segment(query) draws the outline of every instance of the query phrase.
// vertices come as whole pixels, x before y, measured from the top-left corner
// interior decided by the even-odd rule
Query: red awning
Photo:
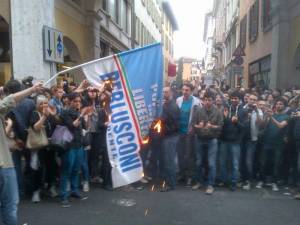
[[[168,66],[168,76],[171,77],[175,77],[176,75],[176,64],[170,63],[169,61]]]

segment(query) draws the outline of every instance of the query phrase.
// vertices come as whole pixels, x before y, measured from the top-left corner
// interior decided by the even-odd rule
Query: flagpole
[[[72,71],[87,65],[97,62],[101,60],[103,60],[113,57],[113,55],[112,55],[105,57],[101,58],[91,61],[75,66],[71,68],[66,69],[55,74],[48,80],[43,84],[44,87],[51,83],[58,75],[63,74],[67,72]]]

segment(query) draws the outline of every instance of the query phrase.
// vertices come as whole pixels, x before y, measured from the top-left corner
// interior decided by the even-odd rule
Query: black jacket
[[[296,141],[300,141],[300,118],[298,117],[296,118],[294,118],[293,121],[293,139]],[[298,109],[296,112],[299,111]]]
[[[83,118],[81,118],[81,122],[79,126],[77,127],[73,126],[73,122],[80,116],[80,113],[79,112],[75,110],[70,108],[70,109],[63,110],[61,117],[63,125],[67,126],[70,131],[73,135],[74,138],[73,139],[69,146],[71,148],[78,148],[83,147],[83,136],[82,129],[86,127],[86,124]]]
[[[223,141],[238,142],[240,142],[243,136],[244,127],[243,126],[242,121],[244,121],[243,115],[244,116],[245,115],[241,106],[237,106],[237,108],[231,107],[229,107],[229,113],[227,117],[223,117],[224,119],[224,124],[222,129],[221,138],[219,138]],[[232,120],[233,115],[238,117],[238,121],[237,123],[233,123]]]
[[[164,135],[167,136],[173,135],[177,134],[179,130],[180,116],[180,110],[175,101],[174,100],[170,100],[172,101],[165,102],[163,106],[162,116],[163,128]]]

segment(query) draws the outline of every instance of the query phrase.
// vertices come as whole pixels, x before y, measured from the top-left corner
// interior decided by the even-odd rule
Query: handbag
[[[84,130],[82,130],[83,138],[83,146],[86,147],[91,145],[92,135],[90,131],[82,129]]]
[[[39,149],[48,145],[49,144],[48,139],[46,133],[46,131],[44,127],[40,130],[38,131],[35,130],[30,127],[28,130],[28,134],[26,142],[26,148],[29,149]]]
[[[51,137],[51,144],[61,146],[59,147],[66,148],[73,140],[73,135],[66,126],[58,125],[57,125]]]

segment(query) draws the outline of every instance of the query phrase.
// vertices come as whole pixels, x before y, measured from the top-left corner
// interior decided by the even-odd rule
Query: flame
[[[163,183],[162,188],[165,188],[165,185],[166,183],[164,179]]]
[[[106,84],[110,86],[112,89],[113,87],[113,82],[110,78],[109,80],[104,81],[104,84]]]
[[[142,140],[142,144],[148,144],[149,142],[149,137],[145,138],[147,139]]]
[[[155,185],[152,185],[151,191],[153,192],[155,187]]]
[[[144,171],[142,174],[142,177],[144,177]]]
[[[162,121],[160,120],[158,120],[154,127],[154,131],[155,130],[158,132],[156,133],[160,133],[162,128]]]
[[[148,207],[145,211],[145,216],[147,216],[149,211]]]

